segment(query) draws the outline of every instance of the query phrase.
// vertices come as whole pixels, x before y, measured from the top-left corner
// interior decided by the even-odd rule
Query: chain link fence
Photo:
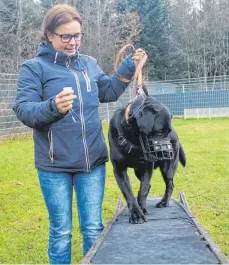
[[[150,95],[168,107],[175,117],[177,116],[187,118],[198,118],[229,117],[229,76],[221,76],[213,78],[183,79],[177,80],[170,80],[157,82],[153,81],[145,81],[146,86]],[[12,103],[16,95],[17,85],[17,80],[18,76],[15,74],[8,74],[0,73],[0,140],[27,134],[31,134],[32,130],[21,123],[16,117],[12,109]],[[122,95],[117,102],[100,104],[99,111],[102,122],[108,122],[116,110],[121,107],[128,104],[132,100],[131,85]]]

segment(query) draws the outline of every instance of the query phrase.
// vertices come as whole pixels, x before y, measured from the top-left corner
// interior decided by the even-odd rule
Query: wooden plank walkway
[[[149,212],[148,219],[148,223],[131,225],[128,220],[129,219],[127,207],[122,207],[120,200],[116,214],[109,225],[106,227],[100,237],[81,262],[81,264],[172,264],[229,264],[228,260],[203,228],[192,215],[188,206],[185,196],[181,192],[181,202],[172,199],[169,207],[165,208],[156,208],[155,205],[162,198],[151,198],[147,200],[147,208]]]

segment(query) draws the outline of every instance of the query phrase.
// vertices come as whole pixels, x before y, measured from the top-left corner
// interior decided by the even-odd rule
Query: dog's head
[[[130,123],[134,130],[136,130],[139,134],[139,138],[144,155],[146,161],[153,161],[169,159],[173,159],[173,151],[168,134],[172,131],[171,120],[171,114],[166,107],[159,102],[150,97],[144,96],[139,96],[130,104],[129,109],[129,113],[127,122]]]

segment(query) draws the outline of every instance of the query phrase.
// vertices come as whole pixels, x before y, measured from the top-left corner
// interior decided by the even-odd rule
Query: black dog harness
[[[122,149],[124,152],[137,158],[137,160],[141,163],[145,162],[144,161],[144,155],[142,150],[140,146],[136,145],[133,144],[122,135],[119,135],[118,140],[119,145]]]

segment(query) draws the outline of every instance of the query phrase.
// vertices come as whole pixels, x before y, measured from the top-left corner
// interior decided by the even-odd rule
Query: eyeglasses
[[[78,41],[82,39],[85,33],[84,32],[73,34],[75,35],[67,34],[59,34],[55,32],[52,33],[60,37],[62,42],[65,43],[69,43],[73,37],[75,41]]]

